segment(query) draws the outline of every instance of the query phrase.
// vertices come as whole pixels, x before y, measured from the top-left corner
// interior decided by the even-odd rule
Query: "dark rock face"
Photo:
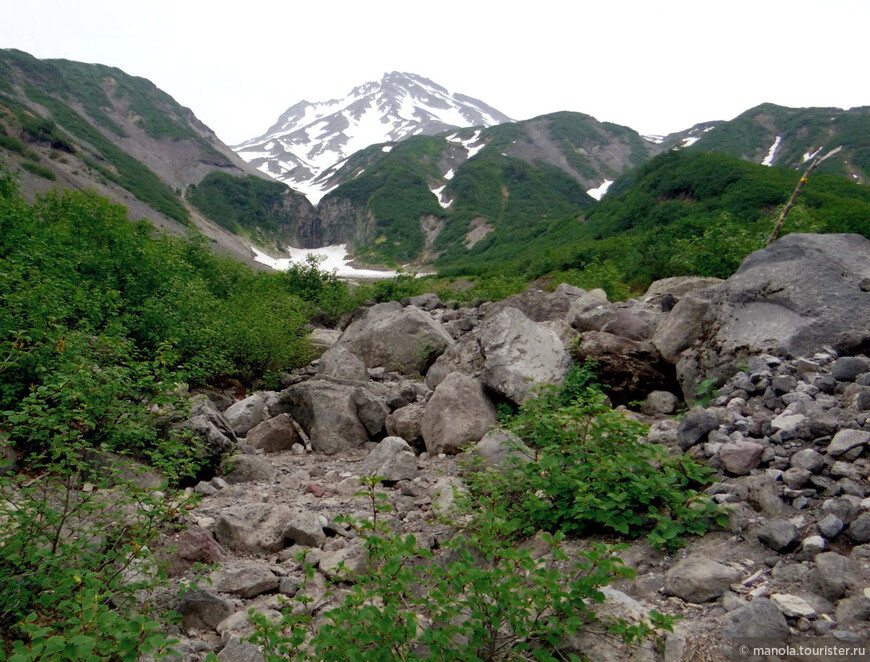
[[[870,241],[859,235],[826,235],[792,234],[781,239],[769,248],[755,252],[746,258],[736,273],[722,284],[704,292],[712,293],[709,307],[704,316],[697,343],[681,354],[677,370],[684,393],[693,395],[703,379],[729,377],[735,370],[735,366],[749,357],[767,353],[777,356],[811,356],[827,345],[848,343],[853,349],[865,343],[870,325],[870,292],[861,290],[860,283],[870,275]],[[695,325],[698,311],[690,309],[682,310],[679,305],[671,312],[669,324]],[[682,319],[689,314],[695,319]]]

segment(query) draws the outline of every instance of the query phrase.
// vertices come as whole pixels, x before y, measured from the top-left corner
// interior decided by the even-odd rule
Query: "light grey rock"
[[[435,293],[426,293],[406,298],[401,302],[405,306],[414,306],[423,310],[429,311],[446,308],[444,303]]]
[[[790,594],[774,593],[770,598],[771,602],[788,618],[798,618],[802,617],[809,618],[815,618],[816,614],[816,610],[804,599],[798,596]]]
[[[183,628],[188,629],[213,630],[222,621],[235,611],[233,604],[229,601],[204,590],[188,590],[174,603],[173,608],[181,617],[181,624]]]
[[[243,641],[239,636],[231,636],[226,644],[216,656],[219,662],[265,662],[265,658],[259,647],[247,641]]]
[[[741,575],[736,569],[709,559],[695,557],[691,557],[671,567],[666,576],[664,586],[664,590],[667,595],[674,595],[688,602],[701,603],[719,598],[730,586],[740,580]]]
[[[484,357],[480,346],[473,334],[466,334],[444,352],[427,371],[425,381],[428,388],[434,390],[447,375],[453,372],[460,372],[475,377],[482,373],[484,365]]]
[[[767,523],[758,530],[757,534],[758,540],[777,552],[784,553],[796,547],[801,539],[800,533],[796,526],[788,520],[778,519]]]
[[[308,547],[321,547],[326,541],[326,536],[318,515],[311,511],[296,509],[289,514],[285,521],[285,525],[282,532],[282,538],[288,546],[293,544]]]
[[[599,329],[600,331],[637,341],[643,341],[650,340],[655,330],[655,326],[644,320],[631,308],[621,306],[617,306],[612,319]]]
[[[444,327],[422,311],[412,306],[403,309],[397,302],[398,309],[387,304],[379,304],[369,309],[349,326],[339,339],[337,346],[345,347],[362,360],[368,368],[381,367],[407,375],[422,375],[454,341]]]
[[[842,531],[845,525],[842,520],[833,514],[827,514],[822,520],[818,522],[817,526],[819,531],[826,539],[831,540],[835,539]]]
[[[497,422],[495,407],[487,396],[480,381],[460,373],[451,373],[439,385],[427,404],[421,422],[421,433],[429,454],[450,453],[457,453],[466,446],[480,440]]]
[[[689,348],[703,334],[703,319],[710,306],[712,298],[712,289],[705,289],[689,292],[682,298],[659,326],[653,336],[652,343],[664,358],[672,364],[676,364],[682,352]]]
[[[859,446],[865,446],[870,440],[870,432],[852,429],[844,429],[837,432],[826,450],[827,454],[837,457]]]
[[[668,415],[673,413],[679,404],[679,398],[671,392],[665,391],[653,391],[646,397],[641,408],[642,413],[652,416]]]
[[[482,377],[487,386],[519,405],[532,395],[536,384],[560,383],[571,367],[571,359],[557,335],[542,325],[531,320],[516,308],[505,308],[484,319],[479,328],[479,340],[485,359]]]
[[[610,303],[604,290],[598,288],[584,293],[575,299],[571,304],[564,320],[579,331],[600,331],[602,326],[615,315],[615,307]]]
[[[764,450],[764,446],[750,441],[743,440],[724,444],[719,452],[719,457],[726,470],[733,475],[746,475],[760,464]]]
[[[821,595],[828,600],[835,601],[841,598],[849,590],[858,588],[860,573],[856,563],[852,560],[834,552],[824,552],[815,557],[816,568],[810,573],[809,579],[816,587]]]
[[[215,405],[204,395],[198,395],[191,398],[190,417],[173,427],[191,430],[203,443],[206,456],[204,463],[204,467],[216,467],[224,456],[233,451],[237,443],[237,438],[226,418],[220,413]]]
[[[852,626],[864,623],[870,619],[870,599],[862,595],[860,596],[848,597],[840,600],[836,608],[835,619],[839,626]]]
[[[227,593],[247,599],[255,597],[264,593],[276,590],[280,579],[271,571],[266,563],[257,561],[251,561],[244,564],[222,568],[212,573],[209,577],[213,590],[222,593]]]
[[[666,294],[670,294],[678,299],[683,297],[690,292],[705,289],[723,282],[723,279],[708,277],[686,276],[677,276],[658,280],[651,283],[643,297],[646,302]]]
[[[262,422],[266,418],[265,403],[259,392],[235,403],[225,410],[224,416],[237,436],[245,436],[249,430]]]
[[[500,428],[490,431],[476,444],[467,452],[473,458],[472,462],[477,466],[482,469],[493,469],[510,466],[511,462],[515,460],[520,463],[524,463],[534,459],[534,453],[516,436]]]
[[[397,409],[387,416],[385,420],[385,427],[388,435],[400,437],[413,445],[422,440],[421,424],[425,409],[424,403],[413,403]]]
[[[291,449],[293,445],[299,442],[300,438],[293,420],[289,414],[284,413],[264,421],[255,427],[248,431],[246,442],[252,448],[262,450],[267,453],[273,453]]]
[[[369,380],[368,370],[364,362],[356,355],[343,346],[337,345],[328,350],[321,356],[318,368],[318,373],[331,377],[353,381],[365,382]]]
[[[802,558],[812,559],[818,554],[822,553],[827,547],[827,540],[820,536],[809,536],[803,540],[801,546]]]
[[[412,449],[405,440],[399,437],[392,436],[384,439],[376,447],[365,459],[360,469],[360,476],[378,476],[389,482],[396,482],[402,480],[411,480],[417,476],[417,467],[416,458]]]
[[[790,457],[790,462],[791,466],[807,470],[814,474],[820,472],[825,465],[824,456],[813,449],[808,448],[799,451]]]
[[[227,483],[234,484],[251,482],[268,483],[273,483],[277,475],[277,469],[266,459],[259,456],[244,454],[238,454],[231,457],[227,462],[229,468],[223,477]]]
[[[217,517],[214,529],[214,536],[223,547],[244,554],[265,554],[277,552],[285,547],[283,532],[287,521],[293,515],[288,507],[261,503],[247,503],[232,506],[223,510]]]

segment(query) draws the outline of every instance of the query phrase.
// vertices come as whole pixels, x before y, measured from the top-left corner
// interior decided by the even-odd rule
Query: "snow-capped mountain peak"
[[[265,134],[233,147],[240,156],[262,171],[303,193],[315,204],[330,190],[328,175],[335,171],[335,166],[354,153],[373,144],[398,141],[416,134],[433,135],[449,129],[473,126],[490,126],[513,120],[481,101],[461,94],[453,94],[430,80],[414,74],[394,71],[383,76],[380,81],[372,81],[356,87],[343,98],[320,102],[300,101],[286,110]]]

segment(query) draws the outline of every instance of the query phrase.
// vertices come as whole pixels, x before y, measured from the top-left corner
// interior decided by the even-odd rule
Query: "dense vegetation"
[[[297,221],[296,215],[300,207],[308,204],[301,194],[296,193],[280,182],[268,180],[253,176],[238,177],[215,171],[207,175],[199,184],[188,187],[186,198],[208,217],[234,233],[249,236],[258,244],[276,244],[281,251],[290,243],[290,237]]]
[[[535,250],[505,259],[459,261],[439,269],[443,276],[480,275],[504,272],[521,273],[528,279],[547,275],[585,287],[598,282],[612,295],[621,296],[645,288],[652,280],[677,275],[730,276],[749,252],[762,248],[779,210],[793,190],[800,176],[798,172],[753,164],[732,157],[680,149],[661,154],[615,182],[604,199],[589,210],[583,220],[565,219],[555,222],[535,238]],[[788,219],[787,231],[852,232],[870,236],[870,190],[839,176],[813,175]]]

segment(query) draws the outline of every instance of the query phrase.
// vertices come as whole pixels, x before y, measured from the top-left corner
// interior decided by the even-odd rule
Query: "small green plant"
[[[716,390],[717,379],[706,379],[700,383],[696,390],[696,404],[701,407],[708,407],[712,399],[716,397],[717,389]]]
[[[303,602],[286,610],[283,621],[276,624],[261,616],[251,615],[257,629],[251,640],[262,647],[267,660],[374,661],[440,662],[522,660],[554,661],[579,658],[560,649],[567,637],[597,622],[594,605],[605,598],[600,588],[616,578],[632,576],[614,554],[615,547],[595,545],[572,560],[562,549],[563,535],[545,536],[552,549],[549,557],[533,558],[528,550],[514,548],[508,517],[502,506],[492,499],[477,502],[471,525],[447,545],[447,557],[435,558],[430,550],[419,547],[414,536],[396,536],[381,515],[391,510],[386,496],[377,491],[380,478],[361,479],[365,489],[357,495],[368,499],[372,516],[363,520],[345,519],[346,523],[358,531],[365,543],[366,568],[358,573],[344,572],[339,581],[353,584],[340,606],[324,613],[318,625]],[[621,619],[598,624],[602,631],[634,643],[671,627],[674,619],[651,612],[650,620],[631,625]]]
[[[709,482],[713,472],[686,456],[670,457],[664,447],[644,442],[645,428],[604,404],[605,397],[595,380],[589,365],[573,369],[561,387],[545,386],[537,397],[526,402],[506,426],[535,452],[534,462],[515,462],[503,472],[479,472],[470,476],[470,489],[480,497],[492,498],[505,505],[507,519],[519,534],[531,534],[540,529],[575,535],[609,531],[633,538],[646,532],[648,540],[656,547],[674,548],[682,544],[684,534],[704,534],[714,522],[722,523],[722,515],[715,503],[695,489]]]

